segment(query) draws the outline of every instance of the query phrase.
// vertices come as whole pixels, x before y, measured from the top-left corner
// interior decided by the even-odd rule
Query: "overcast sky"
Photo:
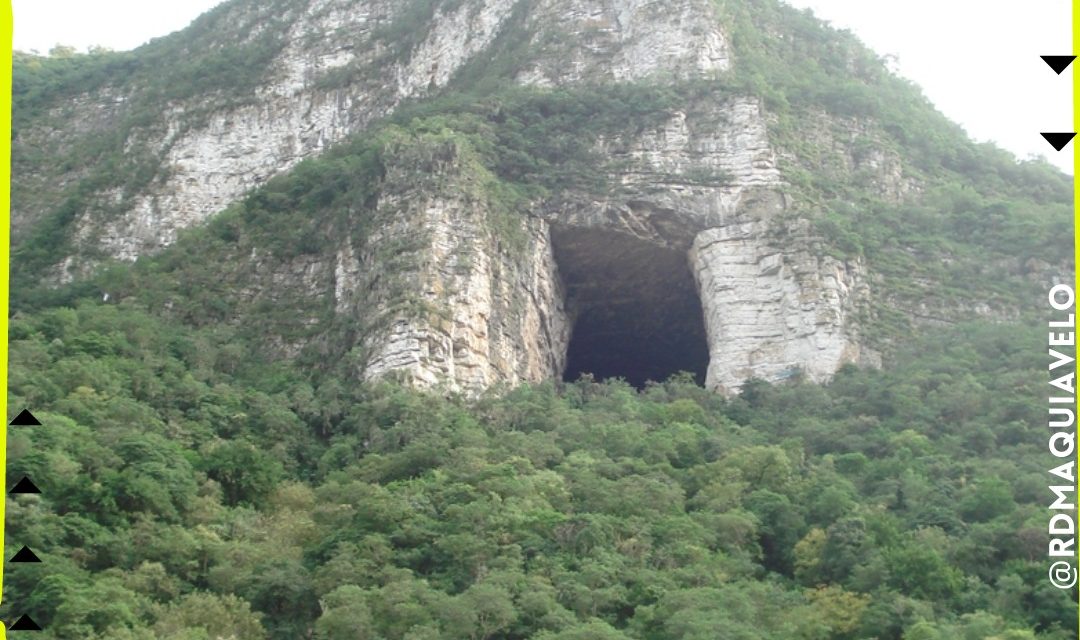
[[[785,0],[799,8],[808,8],[837,27],[850,29],[879,54],[892,54],[899,58],[895,70],[916,82],[943,113],[963,126],[975,140],[992,140],[1022,158],[1041,153],[1069,173],[1073,172],[1071,146],[1057,153],[1038,135],[1042,131],[1072,131],[1071,70],[1058,77],[1039,59],[1040,55],[1071,54],[1070,2],[1061,0]],[[170,2],[139,0],[13,0],[15,49],[45,52],[58,42],[82,50],[94,44],[117,50],[131,49],[151,39],[179,29],[221,0],[181,0]]]

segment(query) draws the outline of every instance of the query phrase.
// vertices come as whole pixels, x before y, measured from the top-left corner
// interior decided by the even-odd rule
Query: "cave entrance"
[[[573,324],[563,379],[572,382],[587,372],[598,379],[621,377],[640,390],[648,380],[661,381],[682,370],[692,373],[699,384],[704,384],[709,355],[701,304],[685,251],[669,248],[614,231],[572,227],[553,227],[551,233],[554,256],[566,289],[566,309]]]

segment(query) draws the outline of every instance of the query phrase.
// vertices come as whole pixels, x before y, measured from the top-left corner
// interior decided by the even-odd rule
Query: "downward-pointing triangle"
[[[12,494],[29,493],[35,493],[39,494],[42,492],[26,477],[24,477],[18,481],[14,487],[8,492]]]
[[[38,426],[42,424],[28,411],[30,410],[24,410],[17,415],[9,424],[12,426]]]
[[[1075,55],[1053,55],[1049,56],[1039,56],[1059,75],[1076,59]]]
[[[41,631],[41,627],[36,624],[30,616],[25,614],[9,627],[9,630]]]
[[[1061,151],[1075,136],[1076,132],[1053,132],[1055,133],[1042,132],[1041,134],[1057,151]]]
[[[28,547],[24,546],[9,560],[13,563],[40,563],[41,561]]]

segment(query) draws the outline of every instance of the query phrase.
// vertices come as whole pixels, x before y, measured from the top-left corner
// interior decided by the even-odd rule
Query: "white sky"
[[[1071,146],[1057,153],[1038,135],[1042,131],[1072,131],[1071,69],[1057,77],[1038,56],[1071,54],[1070,1],[1057,0],[785,0],[796,7],[813,9],[815,14],[839,28],[850,29],[876,52],[898,56],[897,71],[917,83],[944,114],[962,125],[976,141],[992,140],[1024,159],[1031,154],[1044,155],[1068,173],[1073,173]],[[131,49],[153,38],[181,29],[199,14],[218,4],[221,0],[13,0],[15,49],[45,52],[58,42],[82,50],[94,44],[117,50]]]

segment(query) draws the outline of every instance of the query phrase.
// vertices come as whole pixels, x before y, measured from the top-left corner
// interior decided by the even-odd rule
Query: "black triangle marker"
[[[12,426],[37,426],[41,425],[40,421],[35,418],[29,411],[25,409],[17,415],[9,424]]]
[[[9,630],[28,631],[42,631],[41,627],[36,624],[30,616],[25,614],[8,628]]]
[[[9,560],[13,563],[39,563],[42,561],[28,547],[24,546]]]
[[[14,487],[9,492],[10,494],[33,493],[41,494],[41,491],[26,477],[24,477],[18,481]]]
[[[1076,132],[1053,132],[1055,133],[1042,132],[1041,134],[1057,151],[1061,151],[1075,136]]]
[[[1076,55],[1059,55],[1055,56],[1039,56],[1059,75],[1076,59]]]

